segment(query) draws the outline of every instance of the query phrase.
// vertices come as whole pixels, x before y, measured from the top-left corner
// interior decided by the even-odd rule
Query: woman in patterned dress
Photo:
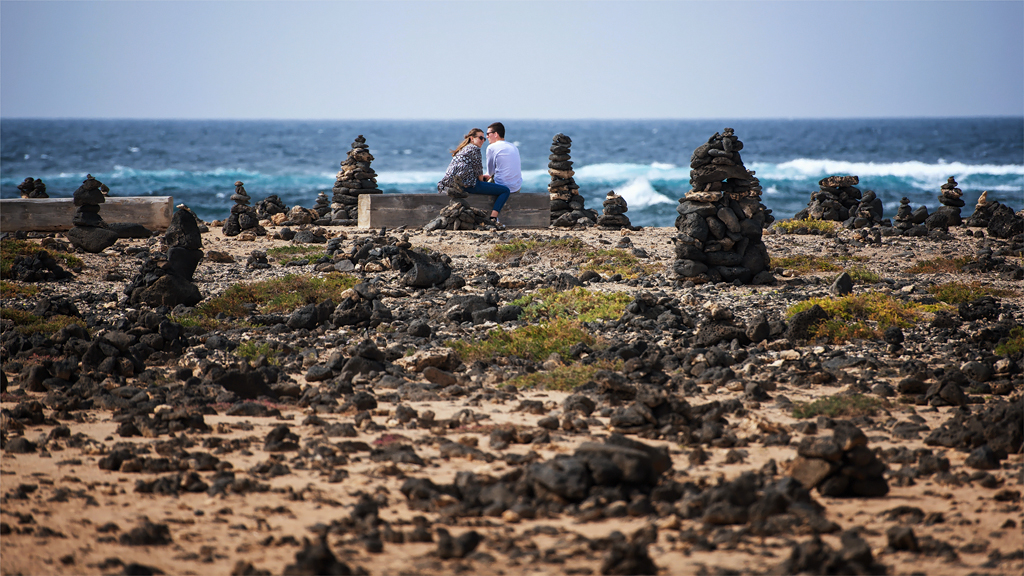
[[[473,128],[464,137],[460,144],[451,152],[453,156],[444,176],[437,186],[439,193],[447,193],[449,189],[459,190],[472,194],[480,194],[496,196],[495,202],[491,213],[491,221],[497,225],[499,214],[510,194],[508,187],[487,181],[482,166],[481,144],[486,140],[485,132],[479,128]]]

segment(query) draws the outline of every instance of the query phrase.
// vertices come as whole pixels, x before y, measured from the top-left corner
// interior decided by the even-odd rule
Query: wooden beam
[[[404,226],[417,228],[423,226],[439,215],[440,210],[449,204],[451,200],[446,194],[394,194],[360,195],[358,207],[358,228],[393,228]],[[550,195],[544,194],[513,193],[501,211],[500,221],[508,228],[546,228],[550,226]],[[478,195],[470,195],[466,200],[473,207],[490,213],[494,202],[494,196]]]
[[[72,220],[76,210],[72,198],[47,198],[43,199],[0,199],[0,232],[31,231],[64,231],[72,228]],[[100,205],[100,215],[106,223],[137,223],[151,230],[164,230],[170,226],[173,209],[173,196],[153,196],[151,197],[107,197],[106,202]]]

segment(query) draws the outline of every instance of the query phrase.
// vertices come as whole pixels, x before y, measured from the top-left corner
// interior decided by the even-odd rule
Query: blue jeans
[[[494,211],[500,212],[510,195],[510,191],[508,187],[490,182],[478,181],[473,187],[464,189],[465,192],[472,194],[477,194],[497,196],[493,206]]]

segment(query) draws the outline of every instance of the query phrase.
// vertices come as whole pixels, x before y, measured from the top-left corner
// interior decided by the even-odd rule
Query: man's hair
[[[488,126],[488,129],[490,129],[497,133],[500,138],[505,139],[505,128],[501,122],[495,122]]]

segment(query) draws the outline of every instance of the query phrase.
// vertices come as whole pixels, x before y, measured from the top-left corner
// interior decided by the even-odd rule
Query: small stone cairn
[[[603,214],[597,220],[596,225],[604,229],[620,229],[624,228],[631,229],[632,227],[630,220],[625,214],[628,209],[627,202],[622,196],[618,195],[613,191],[609,191],[603,204]]]
[[[257,215],[261,220],[266,219],[272,219],[276,214],[288,214],[288,208],[277,194],[267,196],[264,200],[257,202],[255,208]],[[281,217],[282,221],[285,218]]]
[[[323,191],[319,191],[313,210],[322,218],[327,217],[331,215],[331,210],[330,203],[325,192]],[[323,224],[328,224],[330,219],[328,217],[328,221]]]
[[[928,230],[946,230],[951,226],[958,226],[962,223],[961,208],[966,204],[961,198],[963,194],[954,178],[951,175],[941,187],[938,199],[942,205],[926,219],[924,223]]]
[[[889,486],[884,476],[886,466],[867,445],[868,440],[864,432],[850,422],[838,421],[832,438],[814,437],[805,437],[797,447],[798,457],[789,463],[789,474],[809,489],[816,488],[821,495],[828,497],[883,497],[889,492]]]
[[[364,137],[360,134],[353,142],[345,160],[341,161],[341,169],[338,173],[333,189],[330,218],[333,225],[356,225],[358,217],[358,197],[363,194],[382,194],[381,190],[377,188],[376,174],[370,165],[374,158],[370,153]]]
[[[90,253],[98,253],[113,245],[119,237],[118,233],[108,228],[99,213],[100,204],[104,203],[109,188],[88,174],[82,185],[74,192],[73,197],[74,204],[77,208],[73,218],[73,228],[66,233],[68,240],[76,247]]]
[[[28,176],[22,183],[17,186],[22,198],[30,199],[49,198],[48,194],[46,192],[46,185],[39,179],[34,179]]]
[[[571,141],[570,137],[560,133],[554,136],[550,150],[548,171],[551,176],[551,181],[548,186],[551,202],[551,222],[553,226],[571,228],[579,224],[591,226],[596,223],[598,216],[596,212],[585,208],[584,197],[577,192],[579,188],[573,179],[574,173],[570,153]]]
[[[1002,239],[1010,239],[1017,235],[1024,233],[1024,211],[1014,213],[1012,208],[995,200],[989,200],[987,190],[980,195],[973,214],[966,221],[966,226],[986,228],[989,236]]]
[[[259,223],[259,216],[256,210],[249,205],[250,197],[246,192],[242,181],[235,181],[235,193],[230,197],[235,203],[228,218],[223,222],[222,229],[225,236],[237,236],[243,232],[248,231],[263,237],[267,232]]]
[[[894,226],[903,236],[923,236],[927,235],[927,229],[923,224],[928,217],[927,207],[921,205],[917,210],[913,210],[910,205],[910,200],[906,197],[902,197],[894,219],[895,222]]]
[[[771,284],[775,279],[768,270],[770,259],[762,239],[763,228],[775,220],[760,200],[761,186],[753,171],[746,170],[739,155],[742,145],[729,127],[721,134],[717,133],[695,150],[691,159],[691,189],[677,206],[676,226],[679,233],[674,239],[676,256],[673,269],[679,279],[700,282],[739,281],[746,284]]]
[[[464,198],[469,195],[459,187],[448,187],[446,191],[451,199],[449,205],[442,209],[437,217],[423,226],[423,231],[444,230],[472,230],[493,226],[488,212],[470,206]]]
[[[202,240],[198,221],[190,209],[181,206],[173,215],[171,224],[166,231],[164,239],[168,247],[165,260],[161,258],[151,258],[143,264],[140,271],[125,291],[128,296],[128,304],[134,306],[145,304],[155,307],[160,306],[174,307],[178,305],[193,306],[202,300],[202,295],[193,281],[195,271],[203,257]]]

